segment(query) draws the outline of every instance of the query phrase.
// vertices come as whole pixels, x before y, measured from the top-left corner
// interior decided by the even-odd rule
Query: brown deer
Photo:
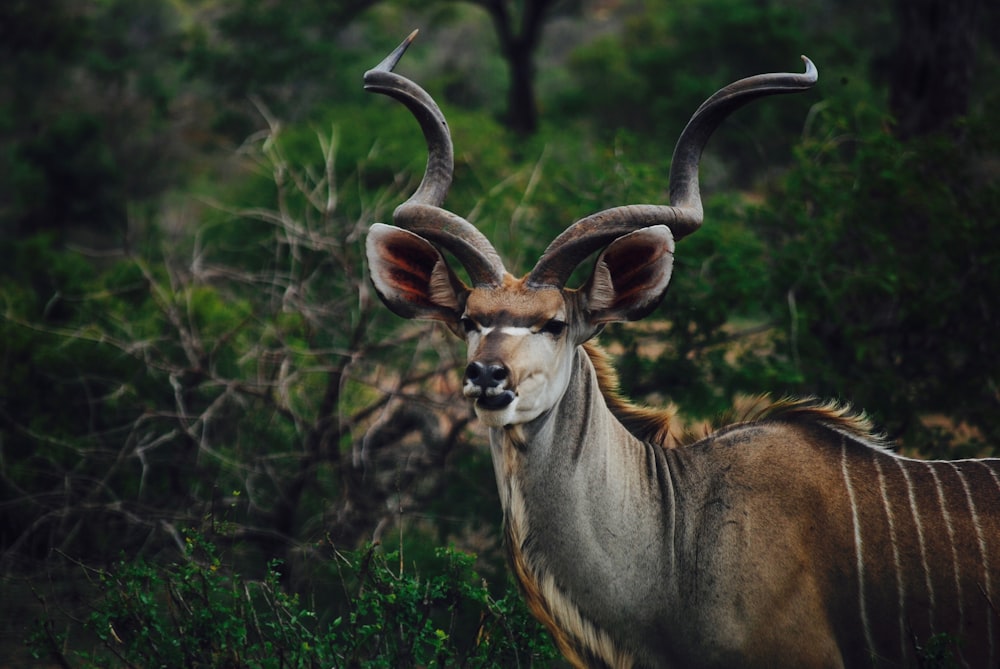
[[[711,133],[732,110],[757,97],[806,89],[817,80],[817,71],[807,58],[805,74],[766,74],[738,81],[717,92],[696,111],[677,143],[670,172],[670,204],[615,207],[577,221],[554,240],[528,275],[517,279],[508,272],[490,242],[466,220],[441,208],[454,169],[450,133],[439,107],[422,88],[392,71],[413,35],[365,77],[365,87],[405,103],[419,122],[430,148],[426,173],[415,194],[394,212],[395,226],[373,224],[366,242],[371,279],[384,304],[401,317],[440,320],[469,346],[463,393],[489,431],[510,563],[533,614],[546,624],[564,655],[578,667],[915,667],[944,647],[958,666],[1000,667],[1000,460],[919,461],[892,454],[863,418],[836,405],[807,401],[777,402],[694,443],[679,443],[671,437],[670,412],[637,407],[618,395],[615,372],[591,340],[606,323],[643,318],[659,303],[671,275],[674,241],[696,230],[703,220],[697,176],[700,154]],[[600,250],[592,275],[579,290],[564,286],[576,265]],[[471,287],[454,274],[438,249],[451,253],[468,271]]]

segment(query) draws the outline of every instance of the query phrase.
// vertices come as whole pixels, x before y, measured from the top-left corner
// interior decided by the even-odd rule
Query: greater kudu
[[[531,272],[519,280],[508,273],[488,239],[463,218],[440,208],[450,184],[453,164],[450,134],[440,109],[421,87],[391,71],[412,37],[364,77],[366,89],[396,97],[416,115],[430,147],[426,174],[415,194],[394,212],[395,226],[373,224],[366,243],[371,278],[384,303],[400,317],[440,320],[469,345],[463,392],[489,431],[510,562],[531,610],[548,626],[565,656],[575,665],[619,667],[916,667],[934,643],[950,642],[957,663],[970,667],[997,667],[1000,660],[1000,460],[918,461],[893,455],[860,417],[838,407],[814,402],[780,402],[696,442],[682,445],[671,439],[670,413],[633,406],[617,394],[614,372],[591,340],[605,323],[643,318],[658,304],[671,274],[674,240],[695,231],[703,220],[697,178],[701,150],[713,130],[732,110],[757,97],[809,88],[818,72],[806,58],[805,74],[768,74],[737,81],[709,98],[693,116],[675,148],[669,183],[671,206],[638,205],[613,208],[580,220],[553,241]],[[575,266],[601,250],[588,283],[576,290],[564,287]],[[452,253],[470,274],[471,288],[451,271],[437,247]]]

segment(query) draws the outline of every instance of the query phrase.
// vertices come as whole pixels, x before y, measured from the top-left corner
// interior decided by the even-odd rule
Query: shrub
[[[374,545],[355,552],[335,554],[345,598],[335,617],[318,613],[282,587],[280,562],[270,562],[262,580],[248,579],[226,567],[217,549],[200,535],[187,534],[184,560],[163,566],[124,557],[109,569],[87,570],[99,593],[80,625],[94,640],[92,649],[64,651],[65,633],[57,633],[56,611],[37,621],[29,643],[36,659],[46,656],[65,667],[103,667],[112,666],[230,668],[353,667],[363,668],[435,666],[441,667],[546,666],[557,654],[545,630],[533,620],[510,582],[498,599],[474,569],[475,556],[449,548],[438,549],[433,560],[422,566],[405,568],[399,552],[387,552]]]

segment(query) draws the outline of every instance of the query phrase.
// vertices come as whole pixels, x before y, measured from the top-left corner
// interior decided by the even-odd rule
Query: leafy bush
[[[463,445],[469,409],[453,403],[446,381],[436,394],[427,387],[457,365],[457,353],[439,344],[442,335],[426,325],[404,323],[381,308],[368,285],[363,250],[364,230],[397,196],[394,186],[370,192],[359,180],[364,164],[338,171],[336,133],[279,132],[276,126],[244,148],[245,189],[230,194],[237,204],[209,208],[195,234],[174,230],[154,250],[132,249],[111,260],[88,261],[75,252],[54,250],[48,238],[28,239],[1,253],[11,271],[1,283],[0,397],[5,398],[0,424],[7,436],[0,485],[13,502],[2,509],[3,566],[30,565],[55,546],[84,561],[105,561],[120,552],[166,541],[163,521],[189,525],[229,505],[232,534],[253,537],[267,556],[282,555],[325,534],[350,547],[398,514],[389,498],[432,494],[453,450]],[[419,353],[398,344],[420,340]],[[219,491],[244,490],[238,499]]]
[[[311,610],[298,596],[288,594],[281,582],[281,563],[271,561],[262,580],[248,579],[226,567],[216,548],[202,537],[188,533],[184,561],[162,566],[125,557],[107,570],[87,570],[97,589],[95,602],[82,621],[82,629],[96,640],[92,649],[65,651],[65,632],[57,632],[56,611],[36,623],[30,642],[35,658],[47,656],[65,667],[139,666],[146,667],[258,668],[349,667],[353,668],[547,666],[557,654],[546,632],[530,615],[510,583],[498,599],[474,569],[475,556],[449,548],[437,550],[434,562],[419,567],[405,566],[399,554],[372,546],[356,552],[338,553],[335,558],[345,596],[341,611],[334,617]]]

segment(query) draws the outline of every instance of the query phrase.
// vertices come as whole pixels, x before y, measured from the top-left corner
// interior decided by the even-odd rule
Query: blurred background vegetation
[[[800,52],[817,62],[821,82],[809,93],[756,103],[728,120],[709,145],[702,167],[707,225],[679,246],[673,285],[654,317],[604,333],[632,398],[678,404],[686,421],[712,418],[744,394],[815,395],[844,399],[865,410],[910,456],[963,457],[998,453],[1000,282],[1000,9],[982,0],[486,0],[417,2],[401,0],[16,0],[0,3],[0,575],[3,591],[0,654],[33,663],[22,641],[31,634],[37,661],[69,667],[182,661],[192,666],[470,666],[550,664],[552,649],[514,603],[499,552],[499,510],[485,440],[457,393],[462,347],[440,328],[396,319],[372,296],[361,251],[368,224],[387,219],[421,176],[426,152],[415,122],[397,103],[363,94],[360,76],[416,26],[422,35],[398,68],[433,93],[451,120],[456,148],[456,180],[446,205],[484,229],[516,272],[528,269],[548,241],[578,217],[621,203],[664,202],[671,147],[691,112],[711,92],[740,76],[800,69]],[[204,643],[157,656],[129,655],[165,645],[150,632],[159,624],[169,640],[194,635]],[[207,628],[180,625],[192,610],[213,611]],[[323,646],[340,629],[355,646]],[[234,632],[229,621],[256,621]]]

